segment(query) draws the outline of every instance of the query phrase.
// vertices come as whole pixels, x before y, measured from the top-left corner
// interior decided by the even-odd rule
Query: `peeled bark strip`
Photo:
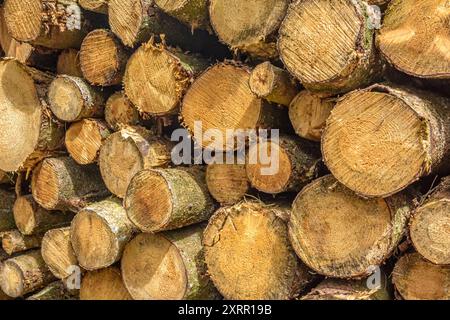
[[[83,13],[76,0],[50,0],[46,1],[36,0],[31,1],[27,0],[5,0],[4,5],[6,24],[9,32],[16,40],[46,47],[58,49],[74,48],[79,47],[88,27],[83,15]]]
[[[226,207],[218,210],[211,219],[204,233],[205,258],[209,273],[215,285],[224,297],[231,300],[283,300],[295,298],[312,278],[307,269],[298,259],[289,242],[286,221],[290,213],[285,207],[273,206],[267,206],[259,202],[244,202],[231,207]]]
[[[386,286],[386,283],[381,284],[379,288],[370,289],[367,285],[367,280],[351,280],[331,279],[327,279],[322,282],[309,293],[301,298],[301,300],[348,300],[352,301],[357,300],[393,300]]]
[[[69,129],[66,131],[65,144],[70,155],[78,164],[84,165],[94,163],[97,161],[100,149],[106,139],[111,134],[106,124],[103,120],[93,119],[84,119],[71,125]]]
[[[80,51],[80,64],[84,77],[93,85],[107,86],[116,85],[121,83],[125,68],[129,55],[119,40],[111,31],[104,29],[98,29],[89,33],[83,41]]]
[[[380,265],[388,259],[404,236],[410,214],[413,207],[413,199],[409,193],[399,194],[387,199],[372,199],[368,200],[360,197],[342,185],[333,176],[329,175],[315,181],[303,189],[294,202],[289,227],[290,238],[293,246],[298,255],[307,265],[320,274],[330,277],[341,278],[360,278],[372,274],[372,267]]]
[[[87,166],[83,166],[76,164],[74,160],[68,157],[50,158],[44,160],[33,172],[31,186],[33,196],[37,203],[46,209],[51,210],[68,210],[76,212],[92,202],[103,198],[109,195],[109,194],[95,165]]]
[[[278,54],[276,44],[276,33],[287,11],[290,0],[270,0],[266,1],[254,0],[245,1],[237,0],[211,0],[209,9],[211,22],[213,28],[218,35],[220,40],[227,44],[234,50],[241,50],[255,56],[267,58],[275,58]]]
[[[255,67],[251,74],[249,82],[250,88],[254,94],[261,98],[263,98],[270,102],[288,107],[293,99],[294,99],[298,92],[297,85],[291,75],[286,71],[273,65],[269,62],[265,62]]]
[[[82,279],[80,291],[80,300],[132,300],[131,296],[125,287],[122,278],[120,269],[116,267],[109,267],[101,270],[87,272]]]
[[[299,79],[306,88],[319,94],[328,96],[347,92],[369,84],[377,74],[379,69],[376,64],[375,49],[373,42],[375,28],[381,19],[379,12],[370,9],[365,2],[358,0],[353,1],[341,0],[319,0],[307,1],[297,0],[290,7],[280,30],[279,46],[280,56],[288,70]]]
[[[314,141],[321,141],[322,134],[326,125],[326,121],[330,115],[332,110],[335,105],[335,100],[323,98],[313,94],[306,90],[304,90],[297,95],[290,105],[289,110],[289,116],[296,133],[303,138]]]
[[[198,28],[203,29],[210,29],[209,20],[208,4],[208,0],[154,0],[155,3],[162,11],[186,24],[194,30]]]
[[[87,10],[92,11],[98,13],[107,14],[108,12],[108,4],[109,0],[79,0],[79,5],[83,8]]]
[[[32,196],[33,195],[26,195],[24,196],[19,196],[15,201],[13,210],[15,223],[20,232],[25,235],[41,234],[51,229],[67,226],[73,218],[73,214],[71,213],[49,211],[39,206]]]
[[[66,49],[60,53],[57,63],[57,74],[63,74],[75,77],[84,77],[80,66],[79,51],[75,49]]]
[[[143,232],[156,232],[176,229],[204,221],[208,219],[214,211],[215,205],[208,192],[205,182],[205,174],[201,168],[191,167],[192,168],[154,169],[140,171],[131,181],[124,201],[124,205],[128,216],[133,223]]]
[[[165,167],[170,163],[171,157],[171,143],[154,135],[152,132],[141,127],[126,127],[121,130],[109,136],[100,151],[99,160],[99,166],[104,181],[109,190],[119,198],[124,198],[126,191],[131,180],[135,174],[144,169],[160,167]]]
[[[245,166],[244,164],[212,164],[207,166],[206,179],[207,187],[213,198],[223,205],[232,205],[242,200],[249,190],[250,188],[250,184],[247,177]]]
[[[450,267],[435,265],[425,260],[417,253],[405,254],[397,263],[393,272],[393,282],[397,291],[404,300],[450,300],[450,292],[448,288],[450,287]]]
[[[201,241],[203,229],[201,225],[164,233],[154,234],[140,234],[126,246],[121,263],[122,276],[126,287],[133,298],[137,300],[204,300],[217,299],[219,296],[211,281],[207,275],[203,249]]]
[[[421,91],[385,85],[375,85],[366,89],[350,93],[340,100],[332,112],[322,138],[322,148],[325,162],[332,173],[340,182],[359,194],[369,197],[387,197],[400,191],[419,179],[433,173],[444,173],[449,171],[450,167],[447,160],[450,156],[450,104],[449,100]]]
[[[74,122],[85,118],[94,117],[99,117],[103,115],[105,102],[104,95],[97,89],[91,86],[81,78],[64,75],[59,75],[50,84],[48,96],[51,110],[56,116],[59,119],[66,122]]]
[[[125,95],[123,91],[116,93],[109,97],[106,103],[105,110],[105,120],[110,128],[115,131],[117,131],[126,126],[134,126],[140,124],[140,117],[138,111],[129,99]]]
[[[16,197],[16,195],[12,192],[0,189],[0,232],[12,230],[16,228],[15,225],[13,213],[13,208]]]
[[[9,255],[20,252],[41,247],[42,235],[29,235],[31,236],[24,235],[18,230],[12,230],[8,231],[2,233],[1,237],[3,250]]]
[[[450,177],[446,177],[442,182],[428,199],[414,213],[411,219],[410,226],[410,236],[416,250],[425,258],[435,264],[444,265],[450,265],[450,238],[449,234],[450,222]]]
[[[1,290],[9,296],[14,298],[21,297],[28,293],[38,290],[55,280],[41,256],[40,250],[34,250],[13,258],[4,261],[0,273],[0,280]]]
[[[31,168],[44,157],[50,154],[62,146],[64,131],[64,126],[51,115],[46,99],[47,88],[53,76],[25,66],[15,60],[5,59],[0,61],[0,125],[2,129],[0,137],[0,169],[11,172],[19,170],[27,170]]]
[[[135,226],[130,222],[124,209],[119,199],[108,199],[91,205],[83,209],[77,214],[72,222],[71,227],[70,234],[72,246],[78,259],[80,266],[87,270],[95,270],[108,267],[118,261],[121,257],[124,246],[129,242],[136,231]]]
[[[38,300],[42,301],[47,300],[74,300],[76,299],[73,293],[67,289],[62,281],[55,281],[40,291],[27,298],[26,300]]]
[[[247,68],[228,63],[219,63],[209,69],[198,78],[188,90],[184,98],[181,112],[181,116],[185,127],[192,133],[194,138],[204,147],[230,151],[236,149],[235,140],[232,131],[272,127],[279,128],[283,118],[281,109],[266,104],[252,93],[249,87],[250,72]],[[223,134],[218,141],[204,141],[201,136],[196,136],[196,126],[200,121],[202,125],[202,131],[207,132],[210,128]],[[226,116],[223,115],[226,109]]]
[[[406,0],[393,0],[390,3],[383,20],[383,25],[377,38],[377,43],[383,55],[393,66],[401,71],[416,77],[438,79],[450,79],[450,63],[449,44],[450,38],[448,32],[448,2],[444,0],[426,0],[422,1]]]
[[[172,50],[168,50],[162,45],[149,42],[143,45],[133,54],[128,62],[123,81],[124,85],[125,93],[132,103],[137,107],[139,111],[156,116],[161,116],[176,113],[186,90],[192,82],[195,76],[207,68],[208,62],[194,55],[188,55]]]
[[[252,186],[262,192],[273,194],[278,194],[284,192],[297,192],[308,183],[317,178],[319,166],[321,160],[320,153],[317,147],[311,143],[287,136],[281,136],[276,140],[263,140],[251,145],[248,152],[249,158],[246,168],[248,178]]]
[[[64,279],[68,277],[72,274],[74,266],[78,266],[78,261],[73,250],[70,238],[70,227],[64,227],[66,228],[53,229],[46,232],[42,241],[41,252],[43,259],[54,276],[59,279]]]

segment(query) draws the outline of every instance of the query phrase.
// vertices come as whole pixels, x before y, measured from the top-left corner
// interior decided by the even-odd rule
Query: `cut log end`
[[[111,129],[117,131],[124,127],[129,126],[134,126],[139,124],[140,120],[139,112],[134,106],[130,100],[125,96],[124,92],[117,92],[110,97],[107,102],[105,108],[105,120],[108,124]]]
[[[59,191],[60,182],[58,178],[58,168],[50,161],[44,161],[36,167],[33,174],[32,184],[33,196],[36,201],[45,208],[50,210],[54,209],[58,206],[60,189]]]
[[[8,30],[12,37],[20,41],[27,42],[34,40],[39,37],[42,31],[42,20],[43,10],[41,1],[35,0],[31,1],[23,0],[7,0],[4,5],[6,22]]]
[[[245,169],[245,165],[235,164],[212,164],[207,166],[206,179],[208,189],[212,196],[222,205],[232,205],[243,199],[246,194],[249,190],[250,186]]]
[[[87,10],[92,11],[98,13],[107,14],[108,10],[108,4],[109,0],[79,0],[79,3],[81,7]]]
[[[79,51],[75,49],[67,49],[62,51],[58,57],[57,66],[57,74],[63,74],[76,77],[83,77],[80,65],[79,55]]]
[[[83,278],[81,283],[80,294],[80,300],[132,300],[132,298],[125,287],[122,278],[120,269],[116,267],[111,267],[100,270],[87,272]]]

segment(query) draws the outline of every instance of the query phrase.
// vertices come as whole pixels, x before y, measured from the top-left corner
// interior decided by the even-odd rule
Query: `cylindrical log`
[[[141,46],[131,57],[127,64],[123,82],[126,95],[139,111],[156,116],[161,116],[176,113],[185,92],[193,80],[194,77],[207,68],[208,63],[197,56],[189,55],[173,50],[170,51],[161,45],[155,45],[150,42]]]
[[[44,157],[62,146],[64,131],[64,125],[53,118],[46,102],[47,86],[53,78],[49,75],[23,65],[15,60],[5,59],[0,61],[0,125],[2,132],[0,139],[0,169],[7,171],[27,170],[31,168]]]
[[[341,0],[318,0],[308,1],[296,0],[290,7],[280,30],[279,46],[280,56],[288,70],[299,79],[306,88],[321,95],[333,95],[347,92],[366,85],[370,83],[378,73],[377,59],[375,55],[374,36],[375,29],[381,18],[380,12],[370,9],[365,2],[358,0],[353,1]]]
[[[240,201],[246,195],[250,188],[250,184],[248,180],[246,171],[245,164],[212,164],[207,166],[206,175],[206,181],[208,189],[214,199],[218,201],[222,205],[232,205]]]
[[[57,65],[57,74],[63,74],[75,77],[84,77],[80,66],[79,51],[75,49],[66,49],[61,52],[58,58]]]
[[[82,279],[80,291],[80,300],[132,300],[131,296],[125,287],[122,278],[120,269],[116,267],[109,267],[104,269],[87,272]]]
[[[116,85],[121,83],[125,68],[129,55],[119,40],[111,31],[104,29],[98,29],[89,33],[84,39],[80,51],[80,64],[84,77],[93,85],[107,86]]]
[[[0,189],[0,232],[12,230],[16,228],[15,225],[13,212],[13,208],[16,197],[16,195],[12,192]]]
[[[219,63],[209,69],[198,78],[189,89],[184,97],[181,114],[184,125],[202,147],[228,151],[236,149],[236,145],[234,137],[235,131],[242,130],[273,127],[278,128],[283,121],[281,108],[277,108],[266,104],[252,93],[249,87],[250,72],[247,68],[228,63]],[[210,129],[222,134],[215,142],[203,140],[202,135]],[[202,125],[201,137],[198,135],[197,129],[200,121]],[[226,109],[226,117],[224,114]]]
[[[251,74],[249,82],[250,88],[258,97],[266,99],[268,101],[279,105],[288,106],[298,93],[298,89],[295,81],[290,74],[286,71],[273,65],[269,62],[265,62],[255,67]]]
[[[103,198],[109,195],[98,170],[95,165],[85,166],[78,165],[74,160],[69,157],[64,157],[60,158],[49,158],[44,160],[33,172],[31,186],[33,196],[37,203],[46,209],[51,210],[68,210],[76,212],[92,202]]]
[[[133,298],[137,300],[205,300],[215,299],[219,297],[217,292],[207,274],[203,249],[201,241],[203,228],[200,224],[191,227],[159,234],[140,234],[126,246],[121,263],[122,276],[126,287]]]
[[[189,168],[157,169],[144,170],[137,173],[131,181],[124,201],[124,205],[128,216],[133,223],[143,232],[156,232],[176,229],[193,224],[201,222],[209,218],[215,209],[215,205],[208,192],[205,182],[205,173],[201,168],[195,167]]]
[[[53,229],[46,232],[42,241],[41,252],[43,259],[54,276],[59,279],[64,279],[68,277],[72,274],[74,266],[78,266],[78,261],[73,250],[70,239],[70,227],[66,227],[64,228]]]
[[[79,47],[88,27],[87,22],[84,18],[83,13],[76,0],[57,0],[51,1],[31,0],[4,0],[4,6],[6,23],[9,33],[17,40],[56,49],[74,48]]]
[[[0,286],[4,293],[13,298],[21,297],[28,293],[41,289],[50,283],[55,279],[47,267],[41,256],[40,250],[34,250],[13,258],[4,261],[0,271]]]
[[[171,156],[171,143],[162,138],[156,137],[152,132],[141,127],[124,127],[123,129],[109,136],[106,140],[100,151],[99,160],[99,166],[104,181],[109,190],[115,195],[120,198],[124,198],[126,191],[131,180],[135,174],[144,169],[167,166],[170,162]]]
[[[318,273],[329,277],[342,278],[359,278],[371,275],[373,266],[379,266],[389,258],[405,234],[410,213],[413,208],[413,197],[408,193],[399,194],[387,199],[366,199],[359,197],[353,192],[342,185],[333,176],[329,175],[316,180],[302,190],[294,202],[292,213],[289,224],[289,233],[292,244],[299,257],[310,267]]]
[[[92,11],[98,13],[107,14],[108,12],[108,4],[109,0],[79,0],[79,3],[81,7],[87,10]]]
[[[2,232],[1,237],[2,247],[5,252],[9,255],[13,255],[15,253],[21,252],[32,249],[40,248],[43,235],[24,235],[18,230],[12,230],[10,231]]]
[[[154,0],[156,6],[169,15],[175,18],[189,26],[193,30],[198,28],[203,29],[210,29],[209,20],[208,4],[208,0],[176,0],[172,1],[162,0]]]
[[[66,122],[72,122],[80,120],[84,118],[97,117],[103,116],[105,100],[104,95],[97,89],[91,86],[81,78],[64,75],[58,75],[52,83],[49,88],[48,96],[51,110],[56,116],[59,119]]]
[[[275,58],[278,54],[276,46],[276,33],[287,11],[290,0],[268,0],[264,1],[256,0],[243,1],[239,0],[211,0],[209,9],[211,22],[213,28],[219,37],[219,39],[230,46],[232,50],[242,50],[258,57],[269,58]]]
[[[138,111],[129,99],[125,96],[124,92],[120,91],[110,96],[106,103],[105,110],[105,120],[110,128],[115,131],[118,131],[122,128],[126,126],[134,126],[140,124],[140,117]]]
[[[74,215],[71,213],[49,211],[39,206],[35,200],[34,200],[32,195],[27,195],[23,196],[19,196],[15,201],[13,210],[15,223],[20,232],[25,235],[42,234],[51,229],[66,226],[68,226]]]
[[[417,253],[411,253],[403,256],[397,263],[393,272],[393,282],[397,291],[404,300],[450,300],[450,293],[449,289],[450,285],[450,266],[441,266],[433,264],[425,260]]]
[[[419,179],[432,173],[448,173],[450,166],[447,160],[450,156],[450,100],[439,97],[423,91],[378,84],[365,89],[353,92],[342,98],[332,112],[322,137],[322,147],[324,159],[331,172],[344,185],[361,195],[369,197],[387,197],[400,191]]]
[[[115,263],[121,258],[124,246],[130,241],[136,230],[135,226],[129,220],[126,213],[119,200],[114,198],[92,204],[82,210],[77,214],[72,222],[71,227],[70,234],[72,246],[79,262],[80,266],[87,270],[95,270],[108,267]]]
[[[314,141],[321,141],[322,134],[326,125],[326,121],[330,115],[332,110],[335,105],[335,101],[332,99],[322,98],[313,94],[306,90],[304,90],[297,95],[289,106],[289,117],[296,133],[303,138]]]
[[[227,299],[283,300],[296,297],[312,278],[308,270],[298,259],[289,242],[286,221],[290,213],[286,206],[269,206],[259,202],[243,202],[232,207],[227,207],[219,209],[210,220],[209,224],[204,233],[205,258],[209,273],[215,285],[223,296]]]
[[[78,164],[85,165],[97,162],[100,149],[106,138],[110,135],[110,131],[107,126],[107,125],[103,120],[93,119],[84,119],[71,125],[69,129],[66,131],[65,144],[70,155]]]
[[[393,0],[390,3],[383,19],[383,24],[377,39],[377,44],[383,56],[396,68],[401,71],[416,77],[436,79],[450,79],[450,68],[448,22],[449,13],[448,10],[448,3],[444,0],[429,0],[425,1],[403,0]]]
[[[253,187],[262,192],[272,194],[277,194],[285,192],[297,192],[307,184],[317,177],[321,160],[320,152],[317,146],[307,141],[301,141],[296,138],[288,136],[281,136],[276,139],[261,140],[251,144],[248,153],[248,158],[246,166],[247,177]]]
[[[450,265],[450,177],[446,177],[425,202],[415,211],[411,219],[410,226],[410,236],[416,250],[425,258],[435,264],[444,265]]]
[[[42,290],[28,297],[26,300],[38,300],[42,301],[47,300],[76,300],[74,293],[66,288],[63,281],[55,281],[47,286]]]

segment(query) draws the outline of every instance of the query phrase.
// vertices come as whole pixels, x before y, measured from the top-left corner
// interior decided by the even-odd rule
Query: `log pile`
[[[0,0],[0,300],[13,299],[45,300],[183,300],[215,299],[332,300],[450,299],[450,38],[448,1],[442,0],[89,0]]]

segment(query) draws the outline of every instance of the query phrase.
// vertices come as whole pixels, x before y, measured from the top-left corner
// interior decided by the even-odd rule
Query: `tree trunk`
[[[1,289],[9,296],[15,298],[22,297],[26,294],[33,292],[42,288],[51,283],[55,279],[47,267],[41,256],[40,250],[35,250],[4,261],[0,273],[0,281]]]
[[[34,170],[31,185],[33,196],[37,203],[48,210],[68,210],[76,212],[94,201],[101,199],[109,195],[107,190],[95,165],[87,166],[82,166],[75,163],[74,160],[68,157],[50,158],[46,159]]]
[[[210,220],[209,224],[204,233],[203,241],[205,248],[205,257],[208,271],[215,285],[224,297],[231,300],[280,300],[291,299],[299,295],[312,278],[306,267],[299,261],[289,242],[286,221],[290,213],[288,206],[276,206],[266,205],[260,202],[243,202],[232,207],[227,207],[219,209]]]
[[[234,0],[222,1],[224,0],[211,0],[209,10],[212,27],[218,35],[220,40],[227,44],[234,51],[240,50],[261,58],[276,58],[278,54],[276,46],[276,34],[281,23],[286,13],[291,0],[270,0],[264,1],[252,0],[248,1]]]
[[[250,71],[245,67],[229,63],[219,63],[209,69],[198,78],[188,90],[184,98],[181,113],[183,124],[202,147],[211,149],[231,151],[237,148],[234,136],[238,130],[244,131],[259,128],[277,128],[284,127],[286,122],[283,110],[266,104],[252,93],[249,87]],[[214,142],[203,139],[202,135],[210,129],[213,129],[221,134]],[[202,127],[202,133],[198,129],[201,121]]]
[[[171,143],[162,138],[155,136],[152,132],[141,127],[124,127],[123,129],[109,136],[100,151],[99,160],[100,170],[104,181],[109,190],[115,195],[120,198],[124,198],[129,184],[134,175],[144,169],[167,166],[170,162],[171,156]]]
[[[404,300],[450,300],[450,293],[448,289],[450,285],[450,267],[435,265],[425,260],[417,253],[411,253],[403,256],[397,263],[393,272],[393,282],[397,291]]]
[[[208,62],[196,56],[184,54],[175,50],[168,50],[162,45],[149,42],[141,46],[131,57],[127,65],[124,77],[124,89],[127,96],[140,112],[147,113],[154,116],[163,116],[177,113],[184,93],[197,75],[208,67]]]
[[[373,267],[383,264],[391,255],[403,237],[407,228],[407,224],[413,205],[413,196],[408,193],[399,194],[387,199],[372,199],[368,200],[361,198],[338,182],[333,176],[328,175],[313,182],[302,190],[293,203],[293,209],[289,225],[289,233],[292,244],[299,257],[310,267],[318,273],[329,277],[342,278],[360,278],[370,275],[373,271]]]
[[[374,85],[369,88],[351,93],[340,100],[328,120],[322,141],[322,148],[325,162],[332,173],[340,182],[359,194],[368,197],[387,197],[400,191],[424,176],[436,173],[449,173],[450,166],[447,160],[450,156],[450,101],[423,91],[385,85]]]
[[[80,291],[80,300],[132,300],[131,296],[125,287],[122,278],[120,269],[116,267],[109,267],[101,270],[87,272],[82,279]]]
[[[16,195],[12,192],[0,189],[0,232],[12,230],[16,228],[15,225],[13,212],[13,208],[16,197]]]
[[[365,2],[358,0],[353,1],[335,0],[321,0],[305,1],[297,0],[290,7],[280,30],[279,46],[280,56],[288,70],[299,79],[306,89],[321,95],[329,96],[347,92],[368,85],[378,74],[379,68],[375,54],[374,37],[375,30],[381,19],[380,13],[368,7]]]
[[[130,222],[124,209],[121,204],[120,200],[112,198],[104,201],[92,204],[82,210],[77,214],[72,222],[70,234],[72,245],[79,262],[80,266],[87,270],[95,270],[108,267],[120,260],[124,246],[130,241],[136,231],[136,227]]]
[[[52,116],[46,100],[47,88],[53,77],[37,70],[23,65],[15,60],[3,59],[0,63],[0,126],[2,130],[0,141],[0,169],[11,172],[19,170],[26,171],[33,168],[43,158],[50,155],[62,146],[64,131],[64,126]]]
[[[203,229],[201,225],[164,233],[154,234],[140,234],[126,246],[121,264],[122,276],[126,287],[133,298],[137,300],[204,300],[217,299],[219,295],[206,273],[206,269],[201,241]]]
[[[408,0],[393,0],[390,3],[383,20],[383,25],[377,38],[377,44],[384,58],[392,65],[399,70],[415,77],[435,79],[450,79],[450,69],[448,41],[449,41],[448,30],[448,3],[441,0],[420,1]]]
[[[335,104],[335,99],[323,98],[313,94],[306,90],[304,90],[297,95],[292,102],[289,108],[289,116],[295,131],[300,137],[313,141],[321,142],[322,134],[325,128],[327,119],[328,119]]]
[[[208,6],[208,0],[177,0],[173,1],[159,0],[154,0],[156,6],[169,15],[177,19],[187,25],[193,30],[197,29],[197,28],[210,30]]]
[[[120,91],[110,96],[106,103],[105,110],[105,120],[110,128],[115,131],[119,131],[126,126],[134,126],[139,125],[140,121],[140,117],[137,109],[127,97],[123,91]]]
[[[410,226],[410,236],[416,250],[425,258],[435,264],[442,265],[450,265],[450,238],[448,235],[448,229],[450,225],[450,177],[446,177],[425,202],[415,211],[411,219]]]
[[[42,235],[29,235],[31,236],[23,235],[19,230],[12,230],[1,233],[1,237],[3,250],[10,256],[16,253],[20,252],[41,247]]]
[[[67,289],[64,285],[63,281],[57,281],[50,284],[42,290],[34,294],[25,300],[38,300],[42,301],[47,300],[76,300],[74,293]]]
[[[58,75],[52,83],[49,88],[48,96],[51,110],[56,116],[59,119],[66,122],[74,122],[86,118],[102,117],[104,113],[105,98],[103,93],[99,90],[91,86],[81,78],[64,75]]]
[[[108,12],[108,4],[109,0],[79,0],[79,5],[83,8],[87,10],[92,11],[98,13],[107,14]]]
[[[84,119],[71,125],[66,133],[65,144],[70,155],[78,164],[85,165],[94,163],[97,161],[101,146],[110,134],[110,132],[105,121],[97,119]]]
[[[129,53],[124,47],[119,40],[111,31],[104,29],[98,29],[89,33],[84,39],[80,51],[80,64],[84,76],[92,85],[108,86],[121,84],[127,61],[129,57]]]
[[[201,168],[195,167],[190,168],[156,169],[144,170],[138,173],[131,181],[124,202],[124,206],[131,221],[143,232],[157,232],[177,229],[207,220],[211,215],[215,208],[215,204],[209,194],[205,182],[205,173]]]
[[[81,70],[79,55],[79,51],[75,49],[66,49],[60,53],[57,63],[57,74],[62,75],[66,75],[76,77],[83,77],[83,74]]]
[[[253,187],[262,192],[272,194],[277,194],[285,192],[298,192],[308,183],[317,178],[321,159],[320,152],[317,146],[307,141],[301,141],[295,137],[285,136],[281,136],[277,139],[261,140],[256,143],[251,145],[249,149],[246,170],[249,181]]]
[[[79,47],[83,38],[86,34],[88,26],[81,9],[78,5],[76,0],[62,0],[34,1],[31,3],[27,0],[5,0],[4,8],[7,28],[12,37],[21,42],[29,42],[35,45],[40,45],[45,47],[59,49],[74,48]]]
[[[57,279],[64,279],[70,276],[73,272],[74,266],[78,266],[78,261],[73,250],[70,238],[70,228],[68,227],[63,228],[53,229],[46,232],[42,241],[41,253],[44,260],[50,270]]]

